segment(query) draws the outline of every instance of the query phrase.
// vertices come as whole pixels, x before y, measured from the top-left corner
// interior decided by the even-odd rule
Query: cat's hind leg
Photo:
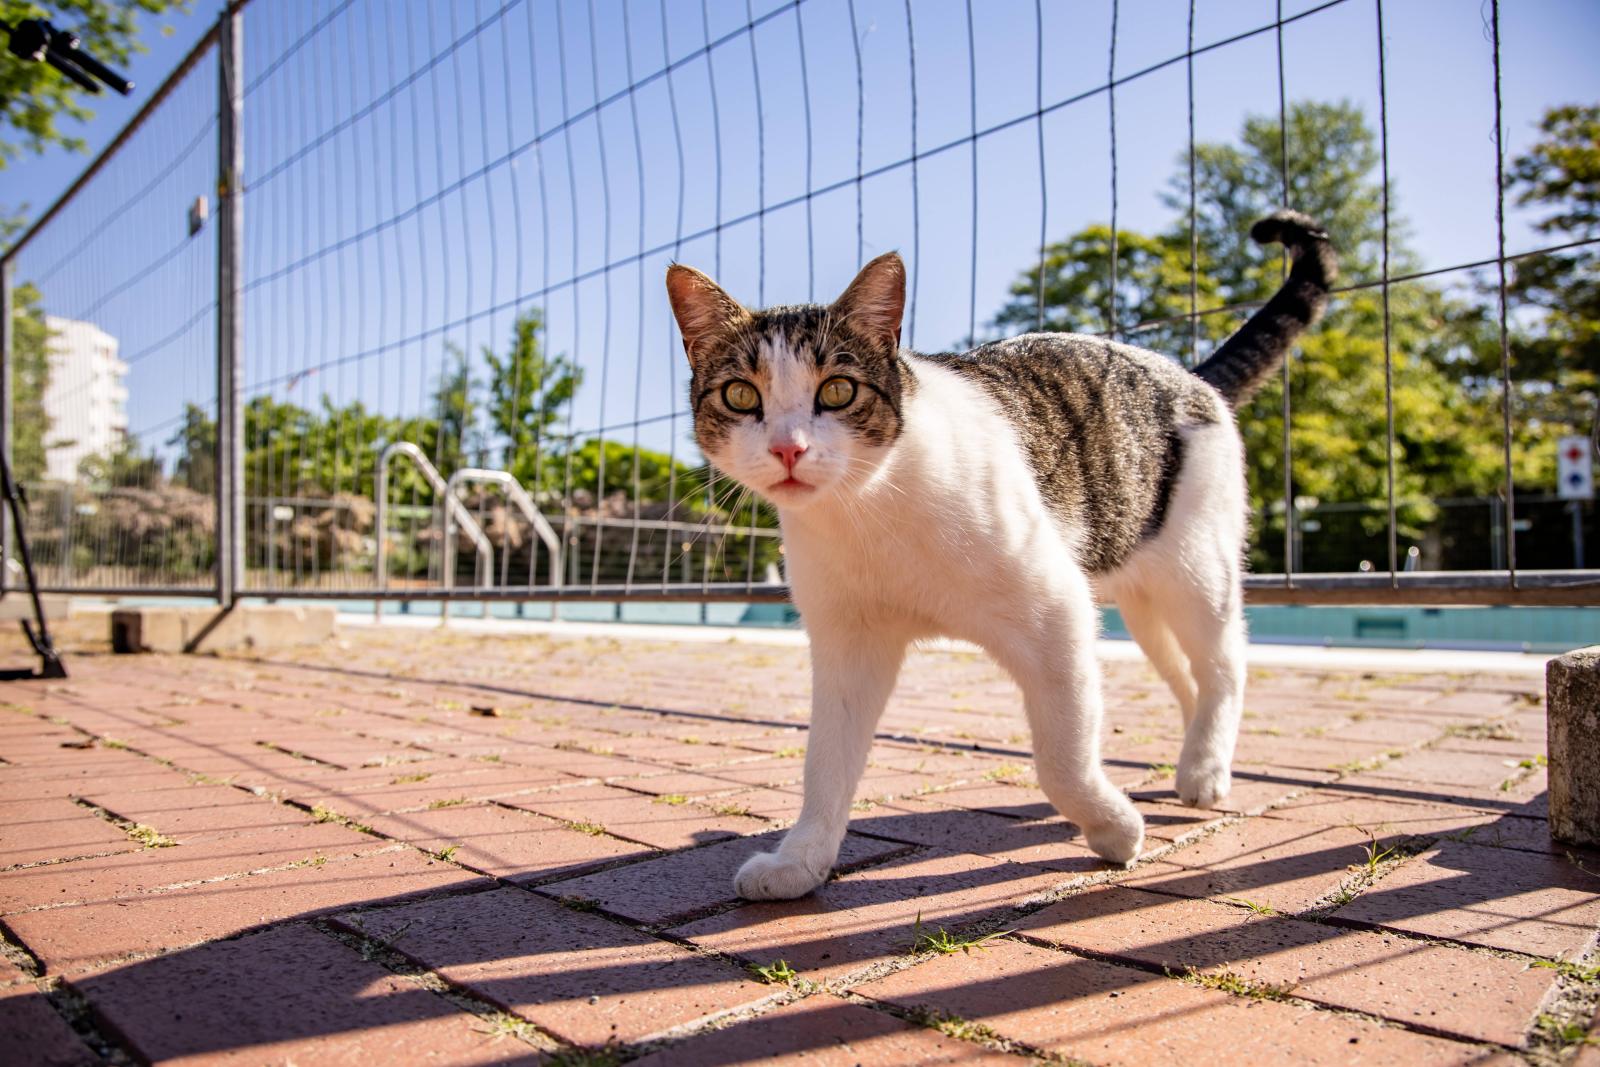
[[[1194,673],[1197,696],[1194,716],[1184,732],[1184,748],[1178,758],[1178,798],[1186,804],[1208,809],[1232,789],[1232,767],[1240,717],[1245,703],[1245,625],[1236,576],[1230,590],[1187,589],[1176,595],[1168,618]]]
[[[1186,431],[1183,468],[1168,511],[1165,528],[1140,566],[1141,581],[1187,659],[1196,689],[1195,711],[1187,724],[1176,776],[1179,799],[1185,804],[1210,808],[1231,789],[1231,764],[1242,714],[1246,651],[1241,584],[1246,507],[1239,439],[1232,426],[1213,426]]]
[[[1177,699],[1185,728],[1191,723],[1196,709],[1197,690],[1188,659],[1180,648],[1172,631],[1162,617],[1161,611],[1146,592],[1136,589],[1118,593],[1117,606],[1127,630]]]
[[[735,891],[745,899],[793,899],[812,891],[829,877],[845,833],[855,790],[865,767],[875,729],[894,685],[909,640],[897,633],[840,626],[809,617],[813,683],[812,713],[805,757],[803,808],[798,819],[775,852],[752,855],[735,875]]]

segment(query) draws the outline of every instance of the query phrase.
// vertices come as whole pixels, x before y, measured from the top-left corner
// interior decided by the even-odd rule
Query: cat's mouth
[[[771,486],[769,491],[780,493],[805,493],[815,489],[814,485],[797,479],[791,474],[783,480]]]

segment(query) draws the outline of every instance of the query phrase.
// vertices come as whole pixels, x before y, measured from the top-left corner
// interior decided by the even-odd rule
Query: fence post
[[[7,467],[13,469],[13,439],[15,428],[13,413],[13,377],[15,334],[13,299],[13,263],[10,258],[0,259],[0,447]],[[9,563],[13,555],[13,524],[7,515],[0,518],[0,595],[9,590]]]
[[[217,252],[217,352],[218,428],[216,440],[216,531],[217,597],[222,608],[232,608],[244,575],[245,538],[240,364],[242,348],[241,292],[242,252],[243,143],[241,126],[243,89],[242,15],[237,8],[225,11],[220,20],[218,48],[219,94]]]

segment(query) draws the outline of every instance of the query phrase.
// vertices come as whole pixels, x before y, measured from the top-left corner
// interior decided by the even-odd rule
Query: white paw
[[[1112,818],[1097,826],[1084,828],[1085,841],[1096,854],[1109,863],[1130,867],[1141,852],[1144,835],[1144,825],[1143,818],[1131,802],[1124,801],[1124,805],[1120,805]]]
[[[819,875],[803,864],[783,858],[779,853],[759,853],[747,859],[735,876],[734,885],[737,895],[748,900],[784,900],[798,898],[810,892],[825,881],[828,873],[825,868]]]
[[[1214,761],[1198,760],[1180,763],[1176,778],[1179,799],[1185,805],[1204,808],[1212,807],[1229,793],[1231,786],[1231,774],[1228,766]]]

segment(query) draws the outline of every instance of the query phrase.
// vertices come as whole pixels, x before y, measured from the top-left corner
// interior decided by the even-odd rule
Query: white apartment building
[[[92,324],[48,315],[45,321],[50,332],[50,379],[42,400],[51,428],[46,440],[46,478],[55,481],[76,481],[80,462],[86,457],[112,451],[123,439],[128,426],[126,407],[128,393],[123,381],[129,367],[118,358],[119,341]]]

